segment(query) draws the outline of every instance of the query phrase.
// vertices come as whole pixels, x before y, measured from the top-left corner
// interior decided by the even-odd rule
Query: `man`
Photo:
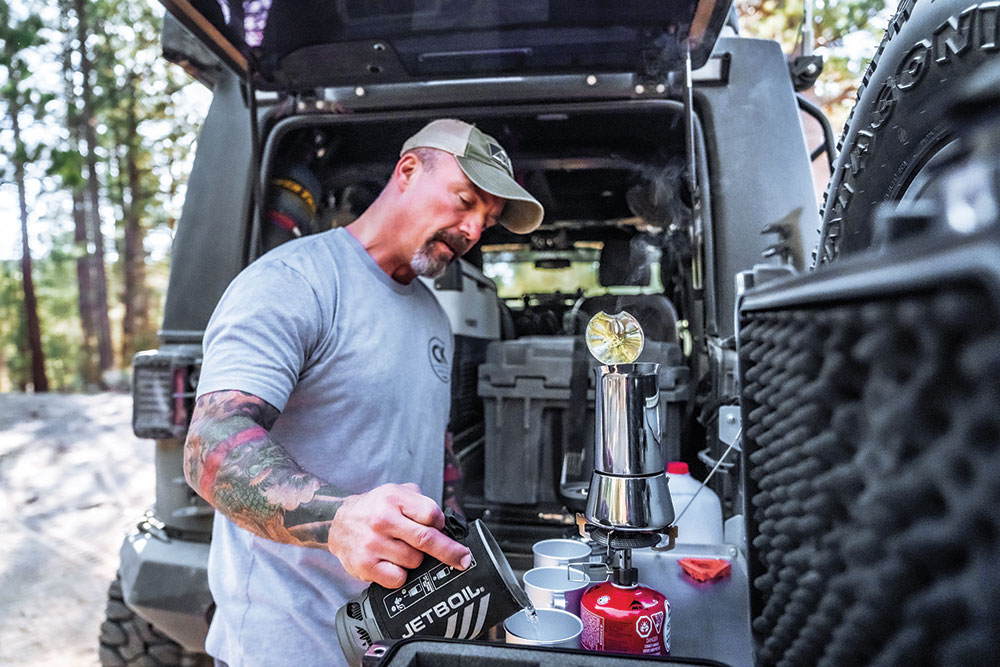
[[[185,448],[185,474],[190,485],[216,509],[208,579],[217,606],[206,644],[209,654],[227,665],[335,665],[344,663],[334,629],[335,610],[373,581],[394,589],[427,554],[459,569],[469,565],[469,550],[442,534],[443,515],[440,509],[452,346],[449,322],[433,295],[416,277],[436,276],[477,242],[484,229],[498,222],[520,234],[535,230],[542,220],[542,206],[514,181],[509,158],[495,140],[460,120],[437,120],[406,141],[388,184],[369,208],[351,225],[286,243],[251,264],[231,283],[207,326],[198,396]]]

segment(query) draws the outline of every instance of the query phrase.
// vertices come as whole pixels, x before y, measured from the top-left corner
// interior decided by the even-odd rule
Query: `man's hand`
[[[375,582],[389,589],[397,588],[405,582],[406,574],[404,570],[416,567],[421,563],[425,553],[453,567],[464,569],[470,564],[471,554],[467,548],[443,534],[444,514],[433,500],[421,494],[416,484],[408,483],[403,485],[385,484],[365,493],[344,498],[330,528],[327,546],[338,558],[349,574],[361,579]]]

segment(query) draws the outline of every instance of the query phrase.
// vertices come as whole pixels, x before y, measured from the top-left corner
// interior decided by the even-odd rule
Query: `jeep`
[[[111,586],[100,650],[102,664],[199,664],[213,608],[206,572],[213,509],[186,485],[181,454],[197,385],[204,328],[228,283],[255,258],[289,239],[348,224],[374,199],[390,173],[404,140],[432,118],[453,117],[473,123],[506,146],[520,182],[546,206],[544,224],[529,236],[491,228],[472,251],[430,284],[449,316],[455,337],[450,431],[463,475],[463,509],[488,524],[516,570],[529,568],[533,542],[576,534],[594,461],[592,361],[580,341],[590,316],[627,310],[643,324],[647,342],[640,360],[660,363],[663,449],[668,460],[686,462],[720,499],[721,540],[635,550],[641,579],[671,600],[672,655],[730,665],[997,664],[998,654],[997,499],[1000,386],[997,207],[995,124],[980,122],[996,106],[998,35],[997,3],[903,0],[867,73],[840,146],[825,146],[834,172],[822,210],[815,198],[799,111],[817,112],[796,91],[808,85],[775,42],[738,36],[728,3],[721,0],[488,2],[254,2],[167,0],[162,50],[213,91],[175,235],[159,348],[135,355],[133,429],[156,447],[156,503],[122,544],[120,576]],[[411,639],[370,658],[373,664],[530,664],[501,644]],[[686,556],[722,558],[733,564],[726,580],[702,584],[681,577],[676,561]],[[573,654],[579,664],[629,663],[633,658]],[[422,650],[420,662],[406,662],[406,642]]]

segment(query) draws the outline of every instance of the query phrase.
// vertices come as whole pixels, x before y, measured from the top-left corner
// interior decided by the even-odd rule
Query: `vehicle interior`
[[[498,139],[513,157],[517,178],[540,200],[547,212],[537,243],[566,243],[598,241],[614,236],[626,238],[642,231],[661,232],[671,225],[680,226],[686,221],[691,200],[680,175],[684,168],[682,122],[679,106],[666,100],[624,114],[619,110],[602,110],[599,104],[581,103],[574,114],[565,110],[550,114],[527,108],[518,117],[507,113],[501,118],[485,116],[483,111],[454,109],[455,116],[476,124],[483,131]],[[266,148],[266,163],[273,175],[293,165],[303,167],[313,174],[320,189],[318,216],[321,228],[337,226],[370,203],[387,179],[398,157],[394,150],[431,117],[418,116],[410,122],[339,122],[334,126],[300,117],[288,122],[278,121]],[[525,242],[529,240],[496,227],[483,236],[482,246]]]
[[[667,100],[627,112],[584,103],[554,114],[531,108],[501,117],[459,110],[454,113],[499,140],[510,153],[517,179],[540,199],[546,211],[542,227],[530,235],[518,235],[498,226],[486,231],[477,246],[432,285],[437,292],[462,292],[462,271],[493,281],[487,303],[468,301],[449,312],[456,332],[451,433],[464,472],[466,508],[475,516],[487,515],[512,562],[523,565],[535,540],[575,532],[574,512],[582,510],[581,486],[590,476],[585,464],[592,456],[593,428],[570,427],[572,422],[593,423],[586,396],[570,396],[570,386],[591,385],[590,368],[596,362],[572,348],[593,314],[629,311],[641,322],[648,344],[642,360],[662,363],[687,377],[681,342],[690,336],[683,324],[692,299],[685,255],[692,201],[684,173],[682,108]],[[264,151],[265,206],[255,222],[253,245],[262,253],[295,237],[349,224],[379,193],[399,156],[393,151],[426,122],[421,116],[408,121],[331,123],[300,116],[283,120],[277,107]],[[484,403],[504,403],[481,369],[492,343],[508,372],[512,363],[529,375],[544,375],[549,386],[559,385],[566,396],[543,395],[533,444],[521,440],[509,414],[487,427]],[[480,316],[483,307],[497,310],[498,328],[474,336],[462,335],[460,319]],[[539,472],[529,486],[508,461],[516,440]],[[547,365],[531,370],[510,356],[537,353],[544,345]],[[677,420],[688,411],[686,386],[679,386],[670,408]],[[668,448],[674,458],[680,455],[679,425],[674,424]],[[491,457],[493,447],[507,453]],[[533,393],[520,384],[520,393]]]

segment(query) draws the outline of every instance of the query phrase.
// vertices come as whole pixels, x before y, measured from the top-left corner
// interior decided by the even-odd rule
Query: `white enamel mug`
[[[506,643],[511,644],[571,648],[580,648],[580,637],[583,627],[582,621],[569,612],[556,609],[537,609],[538,624],[532,624],[526,611],[522,610],[507,618],[504,623]]]
[[[535,609],[551,608],[565,610],[579,616],[581,598],[591,583],[590,577],[584,572],[577,570],[570,571],[567,567],[541,567],[526,571],[523,576],[524,588]]]
[[[547,539],[535,543],[532,548],[533,554],[533,564],[534,568],[564,566],[574,563],[587,563],[591,554],[591,547],[583,542],[572,539]]]

